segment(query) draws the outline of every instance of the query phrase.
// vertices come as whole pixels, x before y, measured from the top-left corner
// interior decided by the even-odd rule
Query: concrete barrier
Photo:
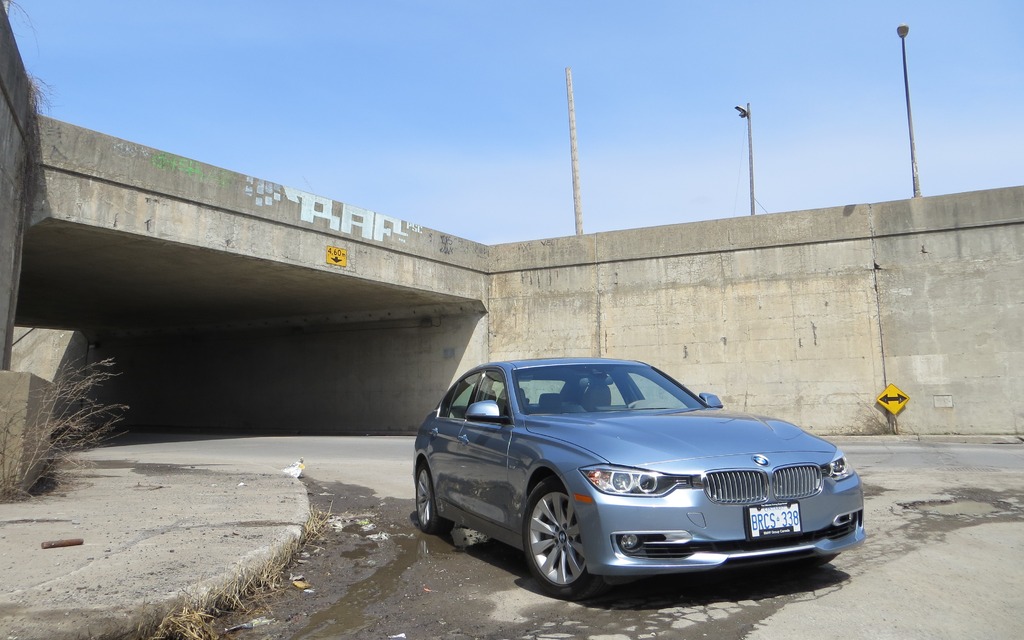
[[[30,490],[47,466],[50,444],[47,438],[49,432],[42,425],[50,416],[52,396],[47,393],[50,383],[32,374],[0,370],[0,502],[21,497]]]

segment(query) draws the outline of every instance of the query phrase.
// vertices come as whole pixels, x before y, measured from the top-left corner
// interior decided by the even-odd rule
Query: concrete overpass
[[[127,391],[135,424],[202,428],[211,427],[257,430],[334,431],[345,414],[361,428],[378,421],[381,409],[406,429],[418,419],[468,355],[473,363],[484,355],[473,339],[488,294],[487,247],[398,219],[250,176],[246,176],[46,118],[39,119],[41,181],[24,239],[16,324],[28,327],[74,329],[85,335],[92,360],[114,357],[128,374],[117,386],[120,397]],[[424,367],[424,349],[437,352],[419,376],[432,382],[406,411],[394,412],[387,372],[396,367]],[[367,382],[383,388],[375,407]],[[342,382],[346,377],[361,381],[357,391]],[[310,408],[332,404],[329,416]],[[147,401],[134,394],[160,397]]]
[[[37,197],[25,238],[17,323],[37,327],[75,327],[97,341],[120,337],[280,327],[302,330],[329,324],[407,320],[428,323],[440,315],[482,314],[486,288],[486,247],[384,215],[44,118],[40,120],[43,190]]]

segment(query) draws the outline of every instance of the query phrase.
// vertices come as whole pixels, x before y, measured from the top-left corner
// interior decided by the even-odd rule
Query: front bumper
[[[799,501],[801,532],[759,539],[747,539],[745,506],[714,503],[701,488],[678,489],[661,498],[612,496],[596,491],[585,482],[577,486],[576,512],[580,523],[588,571],[593,574],[611,577],[635,577],[706,570],[745,563],[828,557],[862,544],[865,539],[863,516],[863,495],[859,476],[855,475],[840,481],[825,480],[821,493]],[[633,548],[624,547],[623,536],[635,536],[639,544]]]

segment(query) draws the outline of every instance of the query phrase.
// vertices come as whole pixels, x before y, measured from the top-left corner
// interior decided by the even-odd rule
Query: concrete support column
[[[36,141],[31,83],[25,70],[13,36],[6,12],[0,12],[0,142],[0,241],[0,350],[0,369],[10,369],[10,363],[14,320],[21,266],[21,251],[27,211],[32,200],[31,188],[34,163],[33,145]]]

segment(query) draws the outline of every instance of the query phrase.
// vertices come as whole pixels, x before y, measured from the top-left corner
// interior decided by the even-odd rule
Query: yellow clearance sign
[[[347,250],[339,247],[328,246],[326,250],[326,262],[331,265],[342,267],[347,267]]]
[[[887,410],[894,415],[900,412],[911,398],[893,384],[889,384],[886,388],[877,398],[877,402],[883,406]]]

